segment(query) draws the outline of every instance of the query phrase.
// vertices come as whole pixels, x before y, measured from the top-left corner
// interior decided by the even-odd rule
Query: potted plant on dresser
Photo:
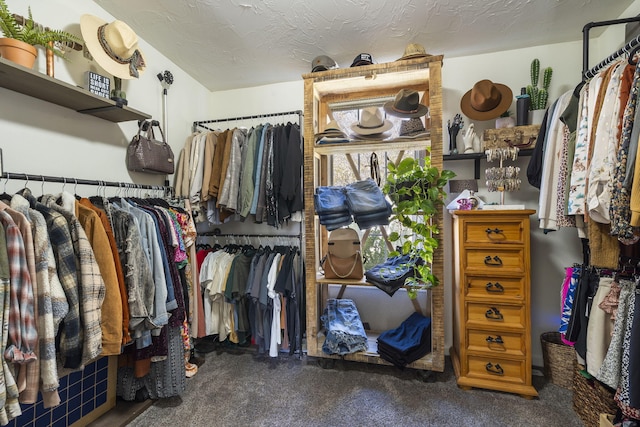
[[[41,46],[59,56],[63,58],[64,54],[59,48],[54,45],[57,43],[67,43],[80,42],[80,38],[70,33],[60,30],[54,30],[43,27],[35,23],[32,17],[31,8],[28,9],[28,17],[24,19],[24,23],[19,23],[15,16],[9,11],[5,0],[0,0],[0,29],[4,37],[0,39],[0,56],[5,59],[9,60],[28,68],[32,68],[37,56],[37,50],[35,46]]]
[[[397,250],[388,256],[409,255],[421,262],[414,262],[414,277],[409,277],[405,282],[409,296],[413,299],[417,296],[417,291],[438,285],[440,279],[435,277],[431,268],[434,252],[438,246],[438,239],[434,236],[440,233],[438,225],[432,218],[443,208],[446,195],[444,188],[455,173],[448,170],[440,170],[432,165],[429,153],[423,159],[405,158],[396,165],[392,162],[388,162],[388,171],[386,183],[382,189],[394,203],[392,222],[398,221],[401,231],[392,231],[389,236],[389,240],[397,245]]]

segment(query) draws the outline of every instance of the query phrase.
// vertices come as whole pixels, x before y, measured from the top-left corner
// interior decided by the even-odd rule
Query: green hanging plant
[[[414,276],[407,279],[405,283],[410,298],[415,299],[419,290],[430,288],[439,284],[439,280],[433,273],[431,268],[434,252],[438,245],[438,241],[434,236],[440,233],[438,224],[431,220],[443,208],[446,195],[444,188],[451,179],[456,176],[454,172],[447,170],[440,171],[435,167],[431,166],[431,159],[429,155],[422,159],[406,158],[396,165],[390,161],[388,165],[388,171],[386,183],[383,188],[383,192],[389,196],[394,205],[391,221],[397,221],[401,228],[401,232],[391,232],[388,239],[396,244],[397,249],[388,256],[409,255],[414,259],[422,259],[424,263],[414,263]]]

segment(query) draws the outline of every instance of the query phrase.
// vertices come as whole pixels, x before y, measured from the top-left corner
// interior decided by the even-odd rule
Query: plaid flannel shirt
[[[10,312],[8,330],[10,340],[4,353],[5,359],[17,363],[28,363],[34,361],[36,357],[34,351],[37,341],[37,332],[35,324],[33,290],[25,253],[23,238],[17,225],[6,211],[0,211],[0,219],[5,231],[10,273]]]
[[[101,308],[105,295],[105,285],[92,248],[84,230],[74,213],[56,204],[57,197],[50,195],[46,195],[41,199],[48,206],[62,214],[68,222],[78,268],[80,307],[80,316],[84,333],[81,363],[83,365],[98,357],[102,351]]]
[[[0,343],[0,355],[3,355],[8,341],[9,310],[10,294],[9,296],[10,280],[10,276],[9,259],[7,249],[5,232],[4,228],[0,227],[0,322],[1,326]],[[5,358],[0,356],[2,368],[0,375],[0,425],[7,425],[11,419],[21,415],[21,408],[18,401],[18,389],[12,372]]]
[[[34,364],[39,366],[39,371],[44,404],[45,408],[56,406],[61,402],[57,391],[59,386],[56,359],[55,337],[60,323],[68,311],[68,304],[58,277],[55,260],[48,233],[46,222],[42,214],[35,210],[29,208],[29,202],[23,197],[19,195],[13,195],[11,202],[11,208],[23,214],[31,222],[36,274],[35,276],[37,285],[34,289],[37,301],[36,310],[38,337],[38,361]],[[27,390],[20,393],[20,402],[26,404],[30,403],[32,396],[27,392],[29,385],[29,379],[27,379]],[[38,389],[36,387],[36,399]]]

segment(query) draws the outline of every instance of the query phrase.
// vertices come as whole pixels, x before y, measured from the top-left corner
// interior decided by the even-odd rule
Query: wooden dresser
[[[530,283],[530,215],[535,214],[535,210],[454,211],[453,236],[454,240],[453,345],[450,352],[459,387],[466,389],[474,387],[515,393],[528,398],[537,397],[537,392],[532,385],[531,360]]]

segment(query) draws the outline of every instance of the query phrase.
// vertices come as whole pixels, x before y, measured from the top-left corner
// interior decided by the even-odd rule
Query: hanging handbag
[[[150,122],[145,120],[140,123],[138,132],[132,139],[127,149],[126,160],[126,166],[129,171],[149,173],[152,174],[173,174],[175,169],[173,152],[170,146],[166,143],[163,131],[158,122],[154,120]],[[162,141],[155,140],[154,127],[158,128],[162,137]]]
[[[323,265],[325,278],[330,279],[352,279],[359,280],[364,277],[364,271],[360,240],[356,230],[349,228],[343,228],[331,231],[328,241],[328,250]]]

